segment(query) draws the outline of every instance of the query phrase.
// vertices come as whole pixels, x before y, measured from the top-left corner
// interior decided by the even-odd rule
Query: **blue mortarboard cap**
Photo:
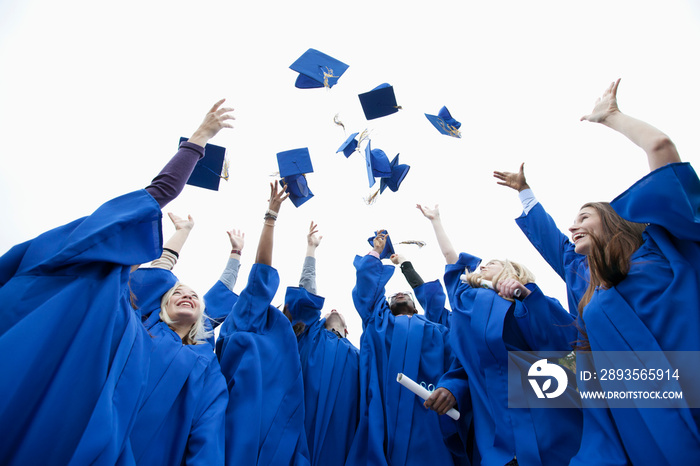
[[[458,138],[461,138],[461,134],[458,130],[461,126],[460,122],[452,118],[447,108],[444,105],[437,116],[433,115],[425,114],[427,118],[440,133],[446,135]]]
[[[284,178],[294,175],[299,175],[313,172],[313,169],[308,148],[300,148],[277,153],[277,158],[280,176]]]
[[[410,166],[405,164],[399,164],[399,155],[398,153],[391,162],[391,177],[381,178],[380,183],[380,193],[383,193],[387,187],[394,192],[398,191],[400,185],[410,169]]]
[[[380,259],[388,258],[395,253],[392,243],[387,232],[385,247],[380,254]],[[368,237],[368,241],[371,246],[374,246],[373,242],[378,232],[375,231],[375,235],[369,238]]]
[[[221,173],[224,169],[224,163],[226,152],[226,148],[207,143],[204,148],[204,156],[196,164],[187,182],[187,184],[213,190],[218,190],[221,178],[228,179],[228,173]],[[180,137],[180,144],[188,140],[188,138]]]
[[[311,198],[313,194],[309,189],[307,181],[304,174],[313,172],[313,169],[308,148],[301,148],[278,153],[277,156],[279,171],[282,178],[280,182],[283,185],[287,184],[290,199],[295,206],[298,207]]]
[[[401,108],[397,103],[393,87],[386,83],[384,83],[370,91],[359,95],[360,102],[362,106],[366,119],[370,120],[396,113]]]
[[[310,191],[305,175],[292,175],[279,181],[282,186],[287,186],[287,190],[290,199],[295,206],[295,207],[299,207],[315,195]]]
[[[359,142],[355,139],[358,134],[357,132],[350,135],[346,140],[339,148],[336,152],[337,153],[342,151],[346,157],[346,158],[350,156],[357,149]]]
[[[317,50],[310,48],[289,67],[300,74],[296,81],[295,86],[302,89],[326,87],[330,88],[337,83],[338,78],[350,67],[344,63]]]
[[[366,165],[369,183],[370,187],[374,186],[376,177],[382,178],[391,176],[391,165],[387,156],[381,149],[371,149],[371,141],[368,140],[365,152]]]

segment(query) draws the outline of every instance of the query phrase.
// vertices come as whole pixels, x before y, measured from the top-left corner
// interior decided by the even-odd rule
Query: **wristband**
[[[168,252],[175,256],[178,260],[179,258],[179,254],[174,250],[169,248],[165,248],[164,246],[163,250]]]
[[[231,254],[235,254],[242,255],[242,251],[237,249],[232,249],[231,252]]]
[[[270,209],[269,208],[266,212],[265,217],[269,217],[268,216],[276,220],[278,216],[278,212],[276,212]]]

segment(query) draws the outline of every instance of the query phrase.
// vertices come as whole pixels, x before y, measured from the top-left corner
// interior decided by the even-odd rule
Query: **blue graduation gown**
[[[383,265],[378,258],[368,255],[363,257],[357,256],[354,261],[357,272],[357,282],[352,294],[355,306],[362,319],[364,332],[361,338],[360,359],[360,381],[361,387],[360,420],[347,465],[395,465],[456,464],[465,459],[454,458],[443,441],[440,422],[456,423],[450,419],[440,420],[436,412],[423,408],[423,401],[396,381],[397,374],[402,373],[418,383],[435,384],[449,368],[451,351],[447,339],[447,329],[443,326],[432,323],[420,315],[409,316],[393,316],[384,297],[384,288],[394,271],[394,266]]]
[[[287,287],[285,302],[294,322],[301,321],[306,324],[306,330],[297,338],[304,385],[305,428],[312,465],[323,466],[344,465],[354,438],[359,416],[359,350],[345,338],[341,338],[325,328],[325,319],[320,319],[324,298],[313,294],[301,287]]]
[[[627,220],[650,224],[643,235],[644,243],[632,256],[630,272],[624,280],[611,289],[596,291],[583,312],[595,367],[602,363],[594,351],[677,351],[700,352],[700,204],[700,181],[688,163],[668,164],[648,174],[611,203],[616,212]],[[700,460],[699,409],[642,408],[584,409],[584,435],[581,450],[571,463],[578,464],[689,464]],[[696,393],[700,378],[696,367],[691,370],[682,371],[678,384],[672,379],[665,384],[674,385],[685,394]],[[587,383],[585,389],[606,388],[607,382]],[[660,358],[665,359],[666,355],[658,353]]]
[[[457,401],[456,409],[460,412],[460,418],[457,423],[446,422],[445,416],[439,416],[443,435],[443,440],[453,454],[461,458],[463,464],[468,464],[470,458],[472,464],[479,464],[478,453],[474,452],[473,441],[473,423],[468,378],[467,374],[456,355],[451,350],[450,359],[450,369],[440,378],[435,388],[445,388],[450,391]],[[430,282],[426,282],[413,289],[417,300],[423,309],[427,320],[443,326],[450,332],[451,326],[452,312],[445,307],[446,297],[443,287],[438,279]],[[446,339],[449,345],[449,338]]]
[[[482,260],[462,252],[456,264],[447,265],[444,280],[452,308],[451,341],[453,349],[468,375],[472,402],[476,442],[483,464],[504,464],[516,457],[521,465],[565,465],[578,449],[581,433],[581,413],[577,406],[578,398],[571,384],[563,396],[567,402],[568,409],[542,409],[508,408],[508,351],[555,350],[571,350],[568,340],[576,339],[575,327],[548,327],[553,315],[570,324],[574,318],[555,300],[544,296],[535,285],[527,285],[532,293],[522,301],[511,302],[500,297],[492,290],[471,287],[460,280],[465,268],[474,271]],[[565,332],[559,337],[539,337],[546,344],[532,347],[539,341],[533,335],[540,331]],[[537,323],[524,333],[520,327],[528,327],[528,319]],[[532,361],[520,361],[524,366],[535,362],[534,357]]]
[[[129,434],[144,394],[151,344],[150,338],[130,303],[128,284],[130,266],[159,258],[162,242],[160,206],[144,189],[115,198],[102,205],[93,214],[44,233],[34,239],[14,247],[0,258],[0,355],[0,368],[4,381],[0,386],[0,425],[4,426],[0,442],[0,463],[10,465],[120,464],[130,459]]]
[[[224,420],[228,397],[225,380],[211,344],[183,345],[181,338],[159,318],[161,296],[177,283],[177,278],[168,270],[153,268],[142,268],[132,272],[131,287],[142,314],[148,317],[144,324],[154,343],[150,361],[150,367],[145,399],[139,411],[131,436],[132,449],[137,464],[151,465],[200,464],[224,464]]]
[[[533,245],[559,276],[565,281],[567,288],[568,311],[574,316],[578,316],[578,305],[588,286],[589,274],[586,256],[576,253],[574,245],[565,234],[559,230],[554,221],[544,209],[539,202],[528,213],[516,219],[517,224]]]
[[[226,465],[309,465],[309,456],[304,427],[303,381],[296,339],[290,322],[280,311],[270,304],[279,285],[279,278],[276,269],[262,264],[254,264],[245,288],[222,325],[216,344],[216,351],[229,389],[229,402],[226,413]]]

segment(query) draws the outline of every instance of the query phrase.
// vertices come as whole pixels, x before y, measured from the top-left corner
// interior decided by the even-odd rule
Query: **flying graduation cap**
[[[385,178],[391,176],[391,163],[383,150],[379,149],[371,149],[371,141],[368,140],[365,152],[366,165],[369,183],[370,187],[374,186],[376,177]]]
[[[387,187],[394,192],[398,191],[400,185],[410,169],[410,166],[405,164],[399,164],[399,154],[397,154],[391,162],[390,166],[391,168],[391,174],[389,177],[381,178],[380,183],[380,193],[383,193]]]
[[[348,65],[313,48],[310,48],[289,67],[300,74],[295,83],[295,87],[302,89],[319,88],[323,87],[330,88],[338,82],[338,80],[349,67]]]
[[[459,138],[461,138],[461,134],[459,130],[461,123],[453,118],[450,114],[446,106],[443,106],[437,116],[433,115],[425,114],[426,117],[441,134]]]
[[[336,152],[337,153],[342,151],[346,158],[348,158],[358,148],[359,142],[355,137],[360,133],[356,132],[350,135],[343,143]]]
[[[313,197],[313,193],[309,189],[305,174],[313,172],[313,169],[308,148],[301,148],[277,153],[277,158],[280,175],[282,178],[280,184],[287,187],[289,193],[289,197],[293,204],[298,207]]]
[[[204,148],[204,157],[198,160],[189,178],[186,183],[190,185],[212,190],[218,191],[219,187],[219,183],[222,178],[228,180],[229,176],[228,171],[228,164],[225,158],[226,152],[226,148],[207,143]],[[188,140],[188,138],[180,137],[180,144]]]
[[[370,91],[359,95],[358,96],[367,120],[375,119],[395,113],[401,108],[397,103],[393,87],[387,83],[383,83]]]
[[[380,255],[380,259],[388,258],[395,253],[390,237],[387,231],[383,230],[386,234],[386,239],[385,246]],[[374,244],[374,239],[379,232],[375,231],[375,235],[367,239],[369,243],[373,248]]]

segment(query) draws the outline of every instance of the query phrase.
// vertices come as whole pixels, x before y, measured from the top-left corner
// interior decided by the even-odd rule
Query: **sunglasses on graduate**
[[[392,305],[397,297],[402,295],[407,296],[410,301],[413,302],[413,297],[411,292],[398,292],[389,296],[388,299],[389,305]]]

